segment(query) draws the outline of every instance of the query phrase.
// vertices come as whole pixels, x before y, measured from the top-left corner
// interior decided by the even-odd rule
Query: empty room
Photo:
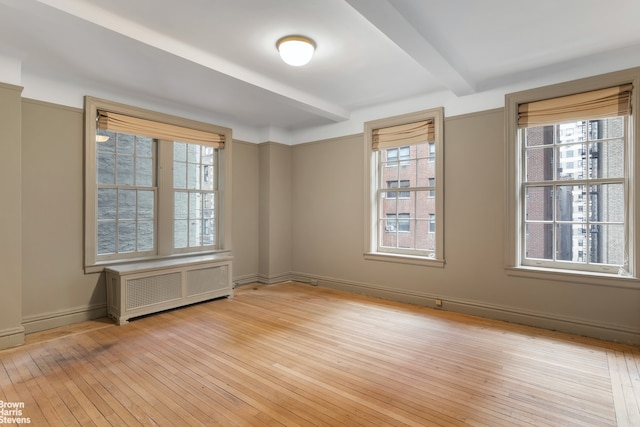
[[[103,426],[640,426],[640,39],[640,2],[633,0],[542,0],[527,4],[504,0],[108,0],[0,0],[0,342],[0,424]]]

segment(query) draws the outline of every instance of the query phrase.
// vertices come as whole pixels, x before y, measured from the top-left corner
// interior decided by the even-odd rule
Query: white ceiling
[[[508,0],[59,0],[0,0],[0,81],[24,85],[23,96],[81,107],[82,95],[99,96],[220,124],[245,130],[246,139],[262,139],[351,122],[365,111],[399,111],[416,106],[406,101],[419,99],[417,106],[423,108],[467,102],[473,110],[474,99],[493,93],[494,104],[507,90],[592,75],[640,65],[640,0],[538,0],[531,2]],[[281,61],[274,46],[277,39],[288,34],[302,34],[314,39],[318,47],[312,60],[306,67],[290,67]]]

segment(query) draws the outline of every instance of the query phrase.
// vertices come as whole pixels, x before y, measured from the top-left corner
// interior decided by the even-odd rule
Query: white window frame
[[[639,261],[640,249],[640,209],[635,208],[640,199],[640,186],[637,181],[640,176],[640,149],[638,149],[638,133],[640,129],[640,68],[627,70],[510,94],[505,96],[505,124],[506,128],[505,147],[505,238],[504,251],[505,267],[508,274],[523,277],[584,283],[600,285],[604,283],[624,287],[637,287],[640,283],[638,279],[640,265]],[[576,268],[560,268],[559,264],[553,268],[546,266],[537,267],[523,262],[523,245],[524,231],[522,218],[525,200],[522,189],[522,151],[517,123],[518,117],[518,108],[520,104],[559,97],[627,84],[633,84],[632,101],[632,114],[628,119],[631,131],[628,136],[626,165],[627,175],[627,190],[629,195],[628,220],[629,239],[628,250],[628,272],[617,270],[608,272],[605,267],[599,271],[586,271]]]
[[[394,181],[387,181],[387,188],[390,189],[394,189],[386,192],[384,197],[394,199],[398,198],[399,199],[407,199],[411,197],[408,195],[404,195],[404,196],[400,193],[408,193],[408,191],[396,191],[395,189],[407,188],[409,183],[408,180],[396,180]],[[387,194],[394,193],[397,195],[395,197],[391,197]],[[403,187],[402,184],[403,182],[407,182],[407,185]],[[395,182],[397,186],[390,185]]]
[[[87,96],[85,100],[85,197],[84,220],[85,237],[84,252],[84,267],[86,273],[100,272],[107,266],[144,260],[157,260],[170,258],[219,253],[229,253],[231,249],[231,171],[232,133],[231,129],[135,107]],[[173,249],[173,203],[156,203],[155,228],[155,249],[151,252],[140,254],[133,258],[129,255],[104,257],[97,255],[97,210],[96,155],[96,118],[99,110],[121,114],[157,122],[223,135],[225,140],[224,148],[218,150],[218,182],[217,197],[218,209],[216,243],[215,247],[205,246],[188,249]],[[174,200],[173,176],[173,141],[157,140],[157,184],[158,200]]]
[[[365,196],[364,205],[365,218],[364,243],[364,258],[368,260],[403,263],[443,268],[445,264],[444,253],[444,171],[443,139],[444,129],[444,109],[441,107],[367,122],[364,125],[364,157],[365,163],[364,192]],[[428,119],[432,119],[434,124],[434,135],[436,171],[435,189],[436,219],[435,230],[436,234],[435,251],[431,253],[408,253],[404,251],[378,251],[378,234],[377,213],[379,172],[378,153],[372,150],[373,138],[373,130],[388,127],[417,122]]]

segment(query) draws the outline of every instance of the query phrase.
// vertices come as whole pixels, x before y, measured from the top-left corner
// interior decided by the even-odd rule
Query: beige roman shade
[[[118,132],[174,141],[189,142],[204,144],[218,148],[224,148],[225,139],[224,135],[203,131],[185,127],[148,120],[126,115],[105,111],[98,111],[97,128],[113,132]]]
[[[435,134],[434,121],[431,119],[421,121],[377,129],[373,130],[372,150],[375,151],[402,146],[412,145],[435,140]]]
[[[623,85],[589,92],[527,103],[518,105],[518,127],[527,127],[547,125],[564,121],[592,119],[625,115],[631,114],[631,93],[633,88],[631,84]]]

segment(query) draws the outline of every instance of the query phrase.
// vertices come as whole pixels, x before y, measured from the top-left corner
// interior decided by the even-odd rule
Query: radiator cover
[[[108,315],[120,325],[127,323],[131,318],[220,297],[232,296],[231,267],[231,257],[213,256],[214,255],[171,260],[162,260],[118,265],[106,268],[107,305]]]

